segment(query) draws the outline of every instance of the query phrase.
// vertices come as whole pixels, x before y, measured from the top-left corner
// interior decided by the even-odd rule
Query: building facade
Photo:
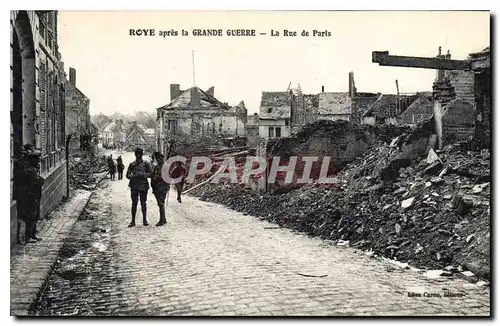
[[[246,129],[247,111],[242,100],[237,106],[231,106],[218,100],[214,95],[214,87],[212,87],[206,92],[197,87],[193,87],[187,90],[181,90],[179,84],[170,84],[171,103],[157,109],[157,118],[156,141],[157,150],[166,153],[167,149],[167,142],[172,141],[189,146],[202,143],[207,145],[214,144],[221,144],[222,139],[235,138],[246,138]]]
[[[31,144],[42,153],[40,173],[45,180],[43,188],[39,215],[43,218],[50,211],[58,205],[67,194],[67,175],[65,141],[65,79],[57,43],[57,11],[11,11],[10,15],[11,73],[11,141],[11,245],[18,241],[18,231],[24,222],[18,219],[16,201],[12,193],[13,186],[17,181],[13,174],[13,161],[19,157],[22,146],[26,144]]]
[[[326,92],[324,86],[321,87],[321,92],[314,94],[304,94],[299,84],[295,89],[290,87],[285,91],[279,92],[262,92],[259,116],[259,137],[265,139],[287,137],[293,133],[297,133],[304,125],[319,120],[335,120],[358,121],[358,110],[362,110],[367,103],[373,103],[372,98],[367,93],[358,97],[354,87],[353,73],[349,73],[349,79],[351,92]]]
[[[297,103],[301,97],[301,93],[298,92],[294,95],[290,89],[283,92],[262,92],[259,115],[259,138],[264,139],[287,137],[292,133],[291,118],[293,113],[297,115],[297,111],[301,110]],[[293,121],[297,126],[301,121],[297,119]]]
[[[154,128],[153,131],[153,136],[146,134],[145,130],[134,121],[128,128],[126,132],[126,138],[125,142],[128,149],[132,149],[136,147],[140,147],[147,151],[150,151],[155,148]]]
[[[124,147],[126,140],[126,131],[127,129],[123,120],[124,119],[118,119],[110,122],[104,127],[100,133],[99,137],[104,148],[114,148],[118,146]]]
[[[83,150],[85,144],[90,144],[91,138],[91,124],[89,107],[90,103],[90,99],[76,86],[76,70],[73,68],[69,68],[69,80],[65,80],[65,106],[66,112],[65,125],[66,137],[70,136],[69,141],[69,152],[82,148]]]

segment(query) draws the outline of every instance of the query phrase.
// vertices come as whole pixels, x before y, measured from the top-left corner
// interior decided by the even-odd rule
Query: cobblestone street
[[[368,257],[361,252],[332,246],[319,239],[313,239],[255,218],[231,211],[221,206],[186,197],[180,205],[175,199],[175,192],[171,190],[167,212],[168,225],[161,227],[154,227],[159,217],[154,197],[150,191],[148,198],[148,213],[150,226],[127,227],[130,220],[130,198],[127,186],[128,179],[107,182],[108,186],[92,197],[86,211],[74,227],[60,254],[58,263],[38,303],[37,314],[42,315],[274,315],[282,316],[305,315],[490,315],[489,288],[480,287],[460,279],[428,279],[414,271],[397,269],[387,262]],[[460,297],[423,297],[425,292],[442,294],[446,292],[466,294]],[[125,166],[132,160],[132,153],[124,156]],[[409,297],[408,292],[421,293],[422,297]],[[142,222],[139,208],[136,222]]]

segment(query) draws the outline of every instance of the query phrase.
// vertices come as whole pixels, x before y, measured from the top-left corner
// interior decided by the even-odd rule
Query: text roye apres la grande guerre
[[[136,29],[130,28],[128,32],[130,36],[155,37],[184,37],[188,36],[201,37],[222,37],[226,36],[231,37],[252,37],[261,36],[284,37],[331,37],[332,35],[331,31],[327,30],[317,30],[315,29],[311,30],[273,29],[266,31],[258,31],[254,29],[193,29],[189,30],[181,29],[176,29],[160,30],[148,28],[142,28]]]
[[[325,156],[321,159],[317,156],[304,156],[299,158],[295,156],[289,157],[287,164],[281,164],[281,157],[277,156],[268,161],[265,157],[253,156],[248,156],[242,168],[237,168],[235,158],[231,157],[226,157],[222,163],[214,162],[208,157],[199,156],[191,158],[187,168],[188,174],[186,179],[189,183],[193,182],[197,175],[206,175],[212,172],[213,167],[216,166],[216,171],[211,176],[210,183],[217,183],[223,179],[228,180],[232,183],[248,183],[250,176],[258,176],[266,173],[268,183],[275,183],[279,173],[285,173],[286,177],[284,181],[285,184],[296,183],[311,183],[315,181],[319,183],[328,184],[338,183],[338,178],[328,177],[328,172],[330,165],[331,157]],[[162,169],[162,177],[165,182],[174,184],[182,181],[183,176],[173,177],[171,175],[172,168],[179,162],[186,164],[188,159],[182,156],[173,156],[164,163]],[[315,163],[320,165],[319,177],[315,180],[310,177]],[[302,163],[300,176],[295,178],[298,163]]]

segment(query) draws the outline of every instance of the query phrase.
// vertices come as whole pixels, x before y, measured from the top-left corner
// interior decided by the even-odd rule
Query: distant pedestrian
[[[124,165],[123,162],[121,155],[117,158],[117,162],[118,180],[122,180],[123,178]]]
[[[112,156],[111,155],[108,161],[108,166],[110,177],[110,178],[113,182],[115,179],[116,169],[116,165],[113,159],[112,160]]]
[[[160,219],[156,226],[161,226],[167,223],[166,217],[165,206],[165,200],[168,195],[170,186],[162,177],[162,170],[164,162],[164,155],[159,152],[155,152],[154,155],[157,163],[154,167],[151,179],[151,184],[153,192],[157,201],[158,207],[159,207]]]
[[[143,225],[148,226],[147,217],[147,195],[149,188],[149,183],[147,179],[151,177],[152,171],[150,163],[143,160],[143,150],[140,148],[135,148],[135,154],[136,160],[129,164],[126,175],[129,180],[129,186],[131,190],[132,208],[132,219],[129,227],[135,226],[135,220],[138,202],[139,197],[140,199],[143,218]]]
[[[177,191],[177,200],[180,204],[182,202],[181,198],[181,194],[185,183],[185,180],[187,176],[187,170],[183,162],[177,161],[176,163],[170,171],[170,176],[173,180],[174,179],[181,177],[181,179],[179,182],[175,183],[175,187]]]
[[[16,165],[15,174],[15,199],[16,197],[19,216],[26,224],[25,237],[27,243],[42,240],[36,236],[36,231],[37,223],[40,218],[40,204],[44,180],[39,174],[40,157],[41,153],[33,148],[31,145],[26,145],[23,153]]]

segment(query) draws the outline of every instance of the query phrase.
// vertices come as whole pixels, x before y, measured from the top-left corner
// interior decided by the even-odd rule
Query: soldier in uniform
[[[118,180],[122,180],[123,178],[123,174],[124,166],[123,161],[121,155],[117,158],[117,162]]]
[[[156,226],[161,226],[167,223],[166,219],[165,204],[166,197],[168,194],[170,186],[162,177],[162,170],[164,162],[164,155],[159,152],[154,153],[155,160],[157,164],[154,166],[152,175],[151,180],[151,186],[157,202],[159,209],[160,215],[160,219]]]
[[[185,183],[185,181],[187,174],[187,170],[183,162],[178,161],[173,167],[171,167],[170,173],[170,177],[174,179],[179,178],[180,176],[181,180],[179,182],[175,183],[175,187],[177,191],[177,200],[180,204],[182,202],[181,198],[181,194]]]
[[[116,166],[113,159],[110,159],[109,165],[111,180],[114,181],[115,179],[116,170]]]
[[[39,151],[34,150],[31,145],[26,145],[20,161],[16,165],[16,188],[15,195],[17,202],[19,217],[26,222],[26,241],[31,242],[40,241],[41,239],[36,236],[36,229],[37,223],[40,217],[40,203],[44,179],[40,177],[39,172],[40,157],[41,155]]]
[[[140,199],[143,218],[143,225],[148,226],[147,217],[147,208],[146,204],[147,200],[147,195],[149,188],[149,183],[147,179],[151,177],[152,171],[150,163],[143,160],[143,150],[140,148],[136,148],[135,151],[136,160],[129,164],[126,175],[129,180],[129,186],[131,190],[132,208],[132,219],[129,227],[135,226],[135,219],[139,197]]]

